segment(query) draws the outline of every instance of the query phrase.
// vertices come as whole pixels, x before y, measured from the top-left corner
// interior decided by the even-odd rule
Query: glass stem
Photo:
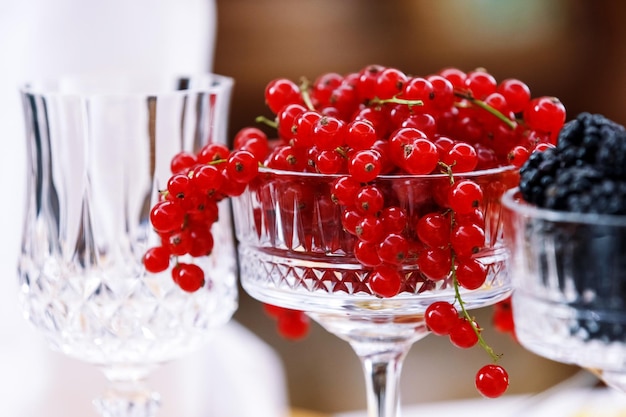
[[[400,413],[400,394],[399,389],[403,362],[412,343],[384,344],[380,346],[370,343],[359,343],[353,342],[351,344],[361,361],[365,376],[367,397],[368,417],[398,417]]]
[[[108,388],[101,397],[94,400],[94,406],[102,417],[154,417],[160,406],[160,398],[159,394],[150,390],[145,383],[145,379],[149,370],[142,368],[125,368],[112,367],[103,370],[110,383]]]

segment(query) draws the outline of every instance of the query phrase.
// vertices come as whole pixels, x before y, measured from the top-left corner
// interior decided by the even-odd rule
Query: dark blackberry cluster
[[[573,120],[567,123],[560,132],[556,148],[533,153],[520,170],[520,189],[524,200],[541,207],[557,210],[585,213],[626,214],[626,128],[598,114],[582,113]]]

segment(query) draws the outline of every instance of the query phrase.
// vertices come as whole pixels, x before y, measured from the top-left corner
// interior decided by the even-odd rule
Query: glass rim
[[[57,77],[50,77],[36,78],[24,81],[18,86],[20,93],[37,96],[56,97],[90,97],[141,96],[164,96],[206,92],[217,92],[230,88],[234,85],[234,78],[216,73],[209,72],[191,73],[162,73],[156,72],[105,72],[65,74]],[[123,85],[135,85],[130,83],[151,83],[149,88],[135,89],[125,89],[119,87]],[[107,86],[114,85],[118,88],[85,88],[84,86],[100,82]],[[184,87],[176,88],[164,88],[165,82],[170,82],[173,86],[175,81]],[[78,85],[73,83],[78,83],[84,87],[67,89],[68,85]]]
[[[344,177],[349,174],[324,174],[313,172],[306,172],[292,171],[263,167],[259,167],[259,173],[270,174],[280,177],[293,177],[313,179],[323,180],[334,179]],[[389,174],[379,175],[375,180],[418,180],[441,179],[449,178],[448,173],[422,174],[417,174],[402,173],[398,174]],[[513,165],[505,165],[499,167],[481,170],[452,174],[456,178],[474,178],[502,173],[518,171],[518,168]]]
[[[506,191],[501,198],[503,206],[520,215],[531,218],[557,223],[577,223],[589,225],[610,226],[626,227],[626,215],[601,214],[595,213],[582,213],[570,212],[541,208],[524,201],[521,196],[519,186]]]

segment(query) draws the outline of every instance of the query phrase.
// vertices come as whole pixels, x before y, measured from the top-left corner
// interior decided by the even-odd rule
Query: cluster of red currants
[[[172,175],[169,179],[166,188],[160,192],[160,200],[151,208],[150,219],[153,228],[160,235],[160,245],[152,247],[146,251],[143,260],[147,272],[158,273],[168,269],[172,260],[176,262],[171,270],[172,278],[184,291],[195,292],[205,284],[204,271],[194,263],[180,261],[181,257],[187,256],[192,258],[206,256],[212,252],[214,243],[211,227],[218,218],[218,204],[222,199],[240,195],[258,171],[258,161],[249,152],[231,152],[226,145],[212,143],[204,146],[197,154],[184,151],[174,156],[171,162]]]
[[[325,73],[311,83],[305,80],[298,84],[286,78],[274,79],[265,88],[265,100],[274,117],[257,119],[276,129],[272,142],[261,128],[247,126],[236,134],[232,153],[223,145],[209,144],[196,155],[181,152],[172,162],[173,175],[151,215],[152,224],[163,240],[161,245],[148,251],[145,258],[146,269],[155,272],[167,269],[171,259],[182,255],[201,256],[210,253],[212,246],[210,226],[217,218],[216,204],[222,198],[239,195],[258,173],[259,164],[272,169],[338,175],[332,186],[332,200],[342,207],[342,227],[355,237],[354,256],[369,273],[368,290],[380,297],[392,297],[403,290],[402,265],[409,262],[417,265],[422,276],[430,283],[451,279],[456,291],[455,303],[434,303],[426,314],[426,322],[434,334],[447,334],[456,346],[469,347],[479,343],[497,360],[496,355],[482,339],[479,327],[465,309],[458,288],[475,289],[484,285],[487,273],[486,267],[472,256],[485,245],[484,214],[481,210],[484,190],[470,179],[457,180],[458,174],[510,165],[521,166],[532,152],[553,146],[565,119],[565,107],[554,97],[532,98],[528,86],[519,80],[509,79],[499,82],[484,69],[466,72],[451,67],[426,77],[410,76],[395,68],[372,65],[350,74]],[[375,184],[380,175],[424,174],[448,174],[436,197],[438,209],[411,220],[403,209],[385,201],[385,191]],[[499,365],[489,364],[477,373],[476,384],[480,392],[489,397],[499,396],[508,387],[508,375]],[[305,334],[308,323],[299,312],[266,306],[268,313],[277,319],[281,335],[298,338]],[[172,277],[184,290],[195,291],[203,285],[204,277],[193,264],[176,261]]]

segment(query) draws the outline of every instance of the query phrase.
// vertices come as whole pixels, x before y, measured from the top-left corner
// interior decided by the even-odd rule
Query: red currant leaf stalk
[[[497,118],[501,121],[508,127],[512,130],[516,128],[516,122],[505,115],[494,107],[488,104],[484,101],[476,98],[472,95],[471,91],[467,91],[455,90],[455,96],[466,100],[470,103],[479,108],[491,114]]]

